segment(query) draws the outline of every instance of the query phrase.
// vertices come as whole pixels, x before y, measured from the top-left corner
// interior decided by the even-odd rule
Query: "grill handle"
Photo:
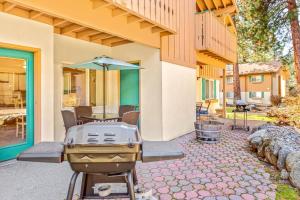
[[[134,148],[135,144],[134,146],[133,140],[134,139],[130,138],[128,140],[128,147],[130,148]]]

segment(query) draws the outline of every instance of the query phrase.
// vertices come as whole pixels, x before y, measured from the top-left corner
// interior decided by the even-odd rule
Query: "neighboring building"
[[[242,99],[249,104],[253,104],[258,105],[267,106],[271,105],[271,97],[273,96],[284,97],[286,94],[286,86],[288,74],[284,67],[278,62],[273,62],[269,63],[255,63],[239,64],[239,68],[241,91],[241,95]],[[226,103],[232,105],[233,103],[234,96],[233,89],[233,70],[232,66],[227,67],[226,88]]]
[[[61,113],[61,109],[69,109],[77,105],[93,105],[95,112],[102,112],[102,71],[68,69],[68,65],[103,55],[109,56],[138,64],[144,69],[139,72],[135,71],[125,73],[112,71],[108,73],[107,98],[109,112],[117,112],[120,104],[134,104],[140,108],[140,129],[143,138],[147,140],[170,140],[194,130],[193,124],[195,120],[195,104],[202,95],[201,84],[204,80],[216,80],[216,71],[225,69],[226,64],[234,63],[236,59],[236,38],[231,16],[236,13],[235,0],[216,1],[212,0],[174,0],[170,1],[158,0],[83,0],[77,1],[65,0],[0,0],[0,85],[0,108],[1,121],[4,125],[0,125],[1,138],[0,145],[0,160],[12,158],[19,152],[41,141],[63,141],[65,134]],[[212,82],[207,84],[207,98],[216,94],[211,92]],[[11,125],[5,123],[10,117],[19,118]],[[15,126],[20,127],[16,133]]]

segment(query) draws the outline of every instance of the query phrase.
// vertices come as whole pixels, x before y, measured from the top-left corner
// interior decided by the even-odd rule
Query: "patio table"
[[[83,118],[95,121],[118,121],[122,119],[123,118],[118,115],[120,114],[115,113],[107,113],[106,112],[105,117],[103,113],[96,113],[89,116],[80,116],[80,118]]]

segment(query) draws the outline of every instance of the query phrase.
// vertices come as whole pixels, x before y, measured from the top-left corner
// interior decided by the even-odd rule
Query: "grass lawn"
[[[274,121],[274,119],[269,117],[266,116],[268,115],[261,113],[248,113],[248,120],[252,120],[263,121],[270,122]],[[234,113],[232,113],[232,109],[233,111],[234,107],[227,107],[226,110],[226,118],[233,119],[234,115]],[[237,113],[237,119],[243,119],[243,113]]]

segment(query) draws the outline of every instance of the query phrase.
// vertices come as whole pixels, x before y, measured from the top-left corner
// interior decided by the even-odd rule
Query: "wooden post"
[[[226,118],[226,70],[224,67],[223,72],[223,117]]]

